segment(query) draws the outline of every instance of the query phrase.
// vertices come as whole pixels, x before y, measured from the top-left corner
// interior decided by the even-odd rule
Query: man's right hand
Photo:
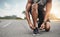
[[[33,31],[34,27],[33,24],[30,22],[29,25],[29,26]]]

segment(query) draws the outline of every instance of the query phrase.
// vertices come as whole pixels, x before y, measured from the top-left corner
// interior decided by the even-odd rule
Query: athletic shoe
[[[39,33],[38,28],[35,28],[33,31],[34,34],[38,34]]]

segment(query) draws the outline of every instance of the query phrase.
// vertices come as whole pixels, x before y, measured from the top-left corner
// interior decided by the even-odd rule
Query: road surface
[[[26,20],[0,20],[0,37],[60,37],[60,22],[52,22],[51,20],[51,28],[49,32],[45,32],[44,30],[40,30],[40,33],[37,35],[33,35],[33,33],[31,29],[30,29]]]

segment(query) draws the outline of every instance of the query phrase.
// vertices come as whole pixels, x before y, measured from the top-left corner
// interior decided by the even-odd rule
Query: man
[[[26,7],[26,17],[29,25],[31,29],[32,29],[34,34],[37,34],[38,33],[38,29],[38,28],[40,28],[42,29],[46,28],[47,31],[50,27],[50,26],[49,22],[50,24],[49,20],[49,16],[52,3],[52,0],[28,0]],[[37,29],[36,24],[37,26],[37,18],[39,18],[39,22],[38,27]],[[30,13],[32,15],[33,23],[31,22],[30,17]],[[44,11],[44,9],[45,9],[45,10]],[[45,26],[45,25],[46,25],[47,26]]]

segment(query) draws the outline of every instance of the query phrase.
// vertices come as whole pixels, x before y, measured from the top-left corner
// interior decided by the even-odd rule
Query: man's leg
[[[38,9],[38,15],[39,21],[38,26],[39,30],[43,22],[44,18],[43,10]],[[40,7],[39,5],[38,7]]]
[[[38,33],[38,28],[36,27],[37,23],[38,13],[38,4],[33,4],[32,7],[32,13],[33,25],[34,28],[33,33],[36,34]]]
[[[34,27],[35,29],[36,27],[38,15],[38,4],[33,4],[32,7],[32,16]]]

